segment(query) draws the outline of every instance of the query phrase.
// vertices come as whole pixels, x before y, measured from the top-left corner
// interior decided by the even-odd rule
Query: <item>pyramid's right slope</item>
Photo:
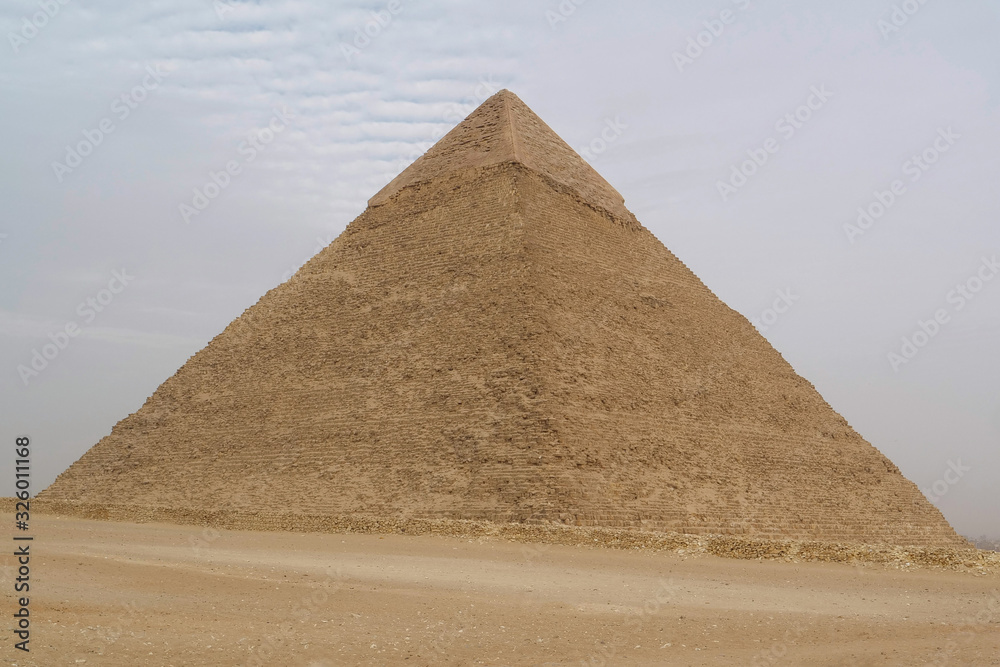
[[[505,91],[490,100],[373,199],[367,211],[290,281],[271,291],[160,387],[140,411],[122,422],[44,493],[54,499],[277,512],[558,521],[574,524],[898,544],[966,546],[937,510],[895,466],[855,432],[743,317],[726,306],[624,208],[620,196],[513,95]]]

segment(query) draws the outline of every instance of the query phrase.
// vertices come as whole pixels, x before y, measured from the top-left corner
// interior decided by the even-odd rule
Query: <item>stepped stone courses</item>
[[[623,198],[512,93],[496,94],[381,191],[338,239],[227,327],[41,495],[51,501],[157,507],[404,519],[483,519],[502,522],[540,522],[763,538],[967,547],[938,511],[894,465],[858,435],[742,316],[728,308],[624,208]]]

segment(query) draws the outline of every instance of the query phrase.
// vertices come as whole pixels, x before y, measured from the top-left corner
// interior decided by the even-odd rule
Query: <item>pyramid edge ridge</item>
[[[583,204],[617,224],[637,231],[644,228],[635,215],[622,204],[622,209],[626,215],[613,211],[589,198],[577,188],[568,184],[520,159],[508,159],[491,164],[458,169],[447,175],[411,182],[391,192],[381,196],[382,191],[368,200],[367,209],[373,209],[390,204],[407,191],[425,186],[461,174],[480,174],[494,170],[518,167],[539,177],[556,190],[571,194]]]

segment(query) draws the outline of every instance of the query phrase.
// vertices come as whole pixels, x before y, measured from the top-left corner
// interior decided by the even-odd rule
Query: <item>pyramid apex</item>
[[[506,88],[501,88],[487,98],[487,100],[496,98],[507,97],[512,97],[517,98],[517,95],[513,93],[513,92]]]
[[[384,204],[405,188],[444,177],[456,171],[487,167],[504,163],[516,163],[550,178],[574,191],[588,203],[630,223],[635,223],[635,217],[624,207],[624,198],[512,91],[503,88],[486,100],[465,119],[443,137],[425,153],[369,200],[370,207]]]
[[[517,95],[508,89],[504,88],[505,89],[501,89],[489,98],[487,99],[499,99],[505,101],[515,101],[523,103]]]

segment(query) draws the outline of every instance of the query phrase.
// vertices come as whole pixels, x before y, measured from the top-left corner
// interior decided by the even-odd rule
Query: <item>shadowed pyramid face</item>
[[[127,417],[43,493],[49,498],[94,503],[320,515],[475,518],[503,521],[545,520],[584,525],[629,526],[663,530],[911,544],[964,544],[934,507],[889,461],[851,429],[746,321],[720,301],[625,209],[621,196],[512,93],[503,91],[490,99],[370,200],[368,209],[289,281],[272,290],[164,383],[137,413]]]

